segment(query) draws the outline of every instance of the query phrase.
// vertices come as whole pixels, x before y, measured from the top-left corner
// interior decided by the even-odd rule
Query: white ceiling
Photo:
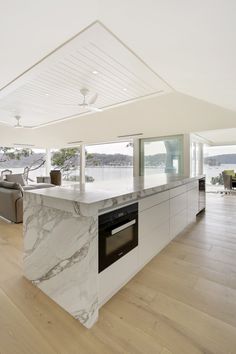
[[[119,106],[99,113],[95,113],[89,116],[83,116],[51,125],[34,129],[15,129],[3,126],[0,129],[0,141],[2,146],[8,146],[15,143],[22,144],[26,143],[41,147],[61,147],[70,146],[69,142],[82,141],[86,144],[109,142],[129,139],[118,139],[118,136],[129,134],[143,133],[142,137],[151,137],[196,132],[206,130],[230,128],[235,125],[236,119],[236,114],[230,111],[189,96],[174,92],[169,94],[139,100],[134,103]]]
[[[227,110],[236,111],[236,48],[235,44],[236,30],[236,0],[207,0],[203,1],[191,0],[130,0],[126,1],[110,0],[56,0],[33,2],[29,0],[13,0],[9,2],[0,0],[0,41],[1,45],[0,66],[0,87],[3,87],[60,45],[89,25],[94,21],[99,20],[103,23],[136,54],[176,90],[185,94],[174,93],[153,98],[151,107],[149,99],[136,103],[83,117],[77,121],[73,119],[64,123],[59,123],[56,129],[48,127],[48,135],[45,127],[38,130],[38,135],[23,130],[16,135],[15,130],[0,127],[1,142],[8,134],[8,140],[12,142],[16,140],[32,141],[33,136],[35,142],[42,141],[42,134],[45,134],[45,144],[51,144],[73,140],[100,141],[115,138],[119,133],[128,134],[133,129],[143,130],[145,135],[172,134],[181,131],[198,131],[236,127],[236,114]],[[57,131],[58,139],[51,134]],[[195,100],[188,96],[199,98],[201,100]],[[122,115],[125,109],[125,119]],[[196,110],[191,112],[190,107]],[[137,125],[137,113],[139,118]],[[77,132],[74,131],[76,125]],[[155,118],[154,113],[158,114]]]
[[[198,132],[197,135],[207,141],[209,145],[214,145],[218,146],[227,145],[235,145],[236,143],[236,128],[233,128],[229,129],[221,129],[206,131]]]
[[[22,75],[0,90],[0,121],[15,124],[14,115],[20,115],[22,124],[28,126],[35,127],[86,113],[88,109],[78,105],[83,102],[83,97],[80,93],[81,87],[90,90],[87,99],[89,101],[91,95],[98,94],[95,107],[106,108],[155,94],[163,94],[173,91],[165,82],[126,47],[99,22],[95,22]]]
[[[126,1],[106,0],[101,0],[101,20],[124,41],[156,71],[178,91],[236,111],[236,23],[235,19],[236,13],[236,0],[150,0],[142,1],[130,0]]]

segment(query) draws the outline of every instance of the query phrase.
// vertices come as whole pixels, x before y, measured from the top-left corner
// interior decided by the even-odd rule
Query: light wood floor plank
[[[22,276],[22,225],[7,224],[0,220],[0,354],[113,354],[119,353],[136,354],[236,354],[236,196],[207,195],[207,212],[197,218],[197,222],[189,226],[122,289],[100,310],[99,320],[91,330],[87,330]]]
[[[4,293],[0,288],[0,321],[1,325],[0,330],[0,349],[1,353],[6,354],[30,354],[28,353],[40,354],[44,353],[51,354],[56,354],[56,353],[49,344],[32,325],[19,310],[10,300]]]

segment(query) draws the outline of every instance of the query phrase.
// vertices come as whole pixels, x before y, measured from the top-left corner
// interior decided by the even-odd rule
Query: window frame
[[[139,162],[140,160],[139,167],[139,172],[140,176],[144,176],[145,169],[144,162],[144,146],[146,142],[154,142],[159,141],[170,140],[179,139],[180,145],[180,164],[179,171],[176,175],[181,176],[179,175],[183,175],[184,171],[184,135],[182,134],[178,134],[176,135],[165,136],[146,138],[140,139],[139,146]]]

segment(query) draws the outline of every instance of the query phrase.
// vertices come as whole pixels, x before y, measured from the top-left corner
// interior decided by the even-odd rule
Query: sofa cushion
[[[8,189],[12,189],[19,190],[23,192],[22,186],[18,183],[6,181],[0,181],[0,187]]]
[[[25,180],[24,179],[22,174],[9,174],[7,175],[6,176],[6,181],[11,182],[19,183],[21,186],[25,186],[26,184]]]
[[[21,190],[21,186],[12,182],[1,182],[0,189],[0,216],[1,216],[13,222],[22,222],[23,216],[22,209],[23,199],[23,195]]]

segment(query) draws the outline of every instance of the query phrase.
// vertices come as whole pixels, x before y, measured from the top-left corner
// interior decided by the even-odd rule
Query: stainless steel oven
[[[99,216],[99,272],[103,271],[103,270],[126,254],[138,245],[138,203],[134,203],[134,204],[121,208]]]

